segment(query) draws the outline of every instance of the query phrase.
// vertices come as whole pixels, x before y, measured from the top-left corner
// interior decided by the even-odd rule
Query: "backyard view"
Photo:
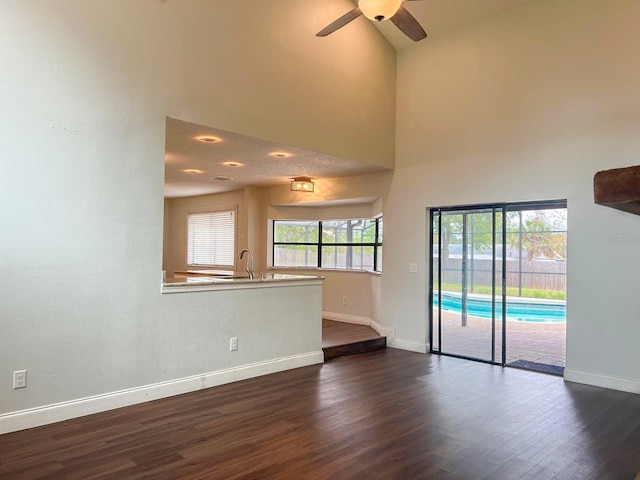
[[[371,270],[382,271],[382,246],[383,224],[382,217],[372,219],[354,219],[319,221],[293,220],[274,220],[273,237],[273,266],[288,267],[316,267],[336,269],[363,270]]]
[[[437,352],[458,355],[481,360],[554,373],[562,373],[565,354],[567,223],[566,208],[552,208],[542,204],[523,208],[485,208],[436,212],[433,216],[432,230],[433,300],[433,320],[432,349]]]

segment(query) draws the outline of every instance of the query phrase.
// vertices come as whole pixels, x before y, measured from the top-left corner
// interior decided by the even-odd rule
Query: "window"
[[[188,214],[187,265],[192,266],[234,267],[235,262],[235,220],[236,214],[234,210],[222,210]]]
[[[325,221],[275,220],[273,226],[273,267],[314,267],[332,269],[363,270],[382,271],[382,240],[383,222],[381,217],[374,219],[354,219]]]

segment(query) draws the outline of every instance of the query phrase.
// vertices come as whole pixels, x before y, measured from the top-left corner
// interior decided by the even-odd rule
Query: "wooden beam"
[[[607,170],[598,172],[594,177],[594,200],[596,204],[618,209],[627,212],[640,215],[640,165],[630,167]]]

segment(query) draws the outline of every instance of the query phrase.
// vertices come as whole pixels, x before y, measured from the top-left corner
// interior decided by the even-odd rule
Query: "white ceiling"
[[[247,186],[264,186],[289,183],[292,177],[307,176],[312,178],[325,177],[343,177],[385,170],[381,167],[282,145],[234,133],[182,121],[168,117],[166,123],[165,167],[165,197],[172,198],[217,193],[241,189]],[[211,135],[223,139],[218,143],[204,143],[194,139],[202,135]],[[268,154],[275,151],[291,153],[289,158],[274,158]],[[243,163],[243,167],[232,167],[221,164],[229,161]],[[217,176],[233,177],[233,180],[216,180],[210,178]],[[202,170],[201,174],[184,173],[187,169]]]
[[[264,186],[287,183],[294,176],[325,177],[342,177],[385,170],[380,167],[278,144],[238,134],[168,118],[166,128],[165,178],[165,196],[171,198],[216,193],[241,189],[247,186]],[[420,43],[429,42],[449,32],[522,7],[537,0],[423,0],[407,2],[404,5],[430,35]],[[391,22],[387,21],[375,25],[398,51],[416,45],[401,33]],[[224,141],[216,144],[201,143],[193,139],[200,135],[212,135],[221,137]],[[290,158],[278,159],[267,155],[274,151],[285,151],[292,154]],[[221,164],[226,161],[242,162],[245,167],[229,167]],[[190,174],[182,171],[189,169],[203,170],[202,174]],[[233,177],[228,181],[210,179],[215,176]],[[370,22],[364,16],[353,22]],[[327,18],[327,25],[336,18]],[[351,0],[356,5],[359,0]],[[332,35],[340,35],[339,30]]]

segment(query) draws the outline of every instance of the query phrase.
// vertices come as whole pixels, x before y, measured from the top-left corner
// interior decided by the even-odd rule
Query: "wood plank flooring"
[[[327,320],[323,318],[322,329],[322,349],[324,353],[324,360],[327,361],[343,356],[369,352],[386,348],[386,337],[381,336],[374,330],[367,326]]]
[[[334,321],[322,319],[322,347],[330,347],[344,345],[351,343],[379,338],[381,336],[374,330],[367,326]]]
[[[0,436],[0,478],[5,479],[311,479],[437,479],[633,480],[640,469],[640,396],[563,382],[561,378],[456,359],[388,349],[365,354],[343,357],[325,364],[293,370],[25,431]]]

